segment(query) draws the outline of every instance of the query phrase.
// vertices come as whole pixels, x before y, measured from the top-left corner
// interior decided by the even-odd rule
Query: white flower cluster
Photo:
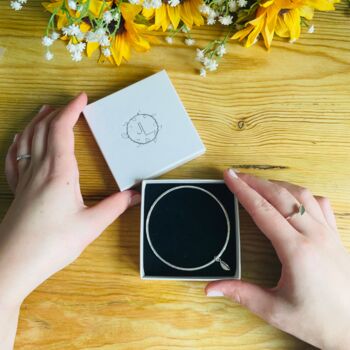
[[[98,28],[97,30],[87,32],[86,37],[86,41],[89,42],[97,42],[100,44],[102,51],[103,55],[107,57],[111,56],[110,45],[110,40],[109,33],[104,30],[106,29],[102,28]]]
[[[219,42],[214,42],[211,44],[206,48],[202,50],[201,49],[197,49],[196,54],[196,60],[202,63],[203,67],[200,70],[200,76],[205,77],[208,70],[209,71],[213,71],[217,70],[218,64],[218,59],[220,59],[226,52],[225,44],[223,40]]]
[[[72,24],[70,25],[62,28],[62,32],[65,36],[72,37],[74,36],[75,37],[79,40],[83,40],[85,35],[83,34],[85,33],[81,32],[80,27],[76,24]]]
[[[24,4],[28,1],[26,0],[14,0],[16,1],[11,1],[10,4],[11,9],[16,10],[14,11],[18,11],[22,9]]]
[[[149,9],[153,9],[160,8],[162,5],[162,0],[143,0],[143,2],[142,4],[144,8]],[[141,2],[138,0],[129,0],[129,2],[133,3],[134,1],[138,1],[139,4]],[[176,1],[178,0],[173,0]]]
[[[83,52],[85,49],[88,42],[95,42],[99,44],[103,55],[107,57],[111,56],[110,41],[111,33],[109,28],[112,23],[112,28],[118,29],[121,22],[121,15],[119,7],[115,7],[104,11],[102,15],[102,19],[90,30],[86,32],[82,32],[80,28],[81,23],[81,19],[70,21],[69,25],[62,27],[61,33],[53,32],[49,35],[44,36],[42,39],[42,45],[46,47],[47,49],[45,56],[47,60],[51,60],[54,57],[49,48],[54,42],[56,40],[62,36],[66,36],[69,40],[69,44],[66,46],[72,57],[73,61],[81,61]],[[86,8],[88,2],[83,2],[80,0],[68,0],[67,4],[71,10],[82,11]],[[25,0],[15,0],[18,1],[27,1]]]
[[[210,2],[207,1],[203,4],[199,6],[199,10],[206,18],[208,25],[214,25],[217,21],[224,25],[231,25],[233,22],[233,18],[232,14],[238,11],[238,9],[247,6],[248,2],[247,0],[210,0]]]
[[[42,38],[42,45],[46,47],[47,49],[45,56],[46,59],[48,60],[52,60],[54,56],[52,52],[49,49],[50,46],[60,37],[59,33],[55,32],[52,32],[50,36],[47,35]]]
[[[86,47],[86,43],[84,42],[80,42],[76,44],[70,43],[66,46],[67,49],[70,53],[72,57],[72,60],[77,62],[82,60],[82,53],[85,49]]]

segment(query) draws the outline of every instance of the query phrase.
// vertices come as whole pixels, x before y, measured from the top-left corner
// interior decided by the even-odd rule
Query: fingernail
[[[141,201],[141,195],[137,193],[138,194],[135,194],[129,198],[129,207],[135,206],[136,205],[140,203]]]
[[[207,293],[207,297],[223,297],[224,295],[221,291],[213,290],[212,290]]]
[[[13,143],[15,143],[17,139],[18,135],[17,132],[14,136],[13,141]]]
[[[238,173],[237,169],[235,172],[235,170],[231,168],[229,169],[228,170],[228,174],[229,174],[231,178],[237,179],[238,177],[236,173],[237,171]]]
[[[49,106],[45,104],[40,108],[39,113],[41,113],[48,109],[49,107]]]

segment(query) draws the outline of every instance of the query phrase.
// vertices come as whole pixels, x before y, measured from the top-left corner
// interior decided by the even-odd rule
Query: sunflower
[[[191,29],[193,25],[199,26],[204,24],[204,19],[200,12],[199,7],[203,4],[203,0],[180,0],[176,6],[172,6],[168,0],[162,0],[161,6],[157,8],[144,8],[142,13],[146,19],[151,20],[154,16],[154,24],[149,27],[149,30],[158,30],[161,26],[163,31],[167,30],[170,24],[176,29],[177,29],[181,20],[185,24],[187,28]]]
[[[142,6],[134,5],[127,3],[123,3],[120,5],[121,15],[121,19],[119,27],[116,32],[114,37],[112,37],[110,46],[111,56],[107,56],[101,55],[100,60],[101,62],[107,58],[112,63],[120,65],[124,58],[127,62],[130,58],[130,54],[131,48],[135,49],[136,51],[143,52],[150,49],[150,42],[152,38],[146,34],[147,30],[147,26],[135,22],[135,18],[142,10]]]
[[[68,0],[52,0],[48,3],[42,5],[56,17],[57,25],[57,29],[61,30],[65,34],[66,27],[74,29],[80,35],[63,35],[59,38],[63,40],[69,40],[67,47],[74,55],[74,50],[83,50],[86,46],[86,53],[89,58],[99,47],[101,51],[99,62],[107,60],[119,66],[124,59],[129,61],[131,48],[133,48],[137,51],[147,51],[150,47],[150,41],[155,41],[148,34],[147,25],[136,23],[135,18],[142,12],[142,6],[125,3],[121,3],[117,0],[113,1],[99,0],[84,0],[80,1],[81,9],[72,10],[68,4]],[[100,22],[104,15],[108,12],[110,17],[113,10],[117,18],[111,17],[108,23],[102,28],[96,29],[96,23]],[[81,51],[75,56],[81,60]],[[100,40],[104,37],[105,38],[103,44]]]
[[[300,37],[300,25],[302,17],[309,20],[313,18],[314,9],[325,11],[335,10],[334,3],[337,3],[341,0],[267,0],[259,5],[256,14],[256,18],[246,23],[246,27],[234,34],[232,38],[241,41],[246,38],[245,46],[248,47],[254,44],[261,33],[266,47],[270,48],[274,33],[281,37],[289,38],[292,43]]]

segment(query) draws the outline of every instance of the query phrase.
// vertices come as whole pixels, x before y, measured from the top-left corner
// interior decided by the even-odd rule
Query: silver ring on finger
[[[288,221],[295,216],[298,215],[302,216],[306,211],[306,210],[303,204],[302,205],[301,203],[297,205],[295,212],[294,212],[290,215],[286,217],[286,221],[287,219]]]
[[[28,160],[31,158],[31,154],[23,154],[21,155],[17,155],[16,159],[17,161],[25,159]]]

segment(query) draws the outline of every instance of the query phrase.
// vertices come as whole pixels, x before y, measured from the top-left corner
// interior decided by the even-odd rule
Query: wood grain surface
[[[194,49],[184,46],[180,36],[171,47],[162,41],[147,54],[134,54],[130,63],[117,67],[97,64],[94,59],[73,63],[62,43],[56,44],[54,51],[56,59],[49,63],[44,60],[41,42],[48,16],[42,9],[39,1],[31,0],[22,12],[9,11],[8,1],[2,0],[0,4],[0,47],[4,49],[0,64],[0,130],[1,164],[14,134],[23,128],[43,103],[61,106],[82,90],[88,93],[91,102],[162,69],[166,69],[207,148],[205,155],[163,176],[167,178],[220,178],[222,170],[230,166],[264,177],[289,181],[308,187],[316,194],[329,197],[334,208],[343,242],[350,250],[350,12],[347,4],[338,4],[336,12],[315,14],[315,34],[304,33],[298,43],[292,44],[276,39],[269,53],[259,44],[247,50],[236,43],[229,44],[229,53],[223,58],[218,71],[204,79],[198,76]],[[139,209],[135,208],[126,213],[95,241],[77,261],[51,278],[28,297],[22,307],[15,349],[28,350],[80,349],[99,350],[155,350],[310,349],[308,345],[268,325],[245,309],[226,300],[205,297],[203,290],[205,284],[200,282],[141,281],[139,277]],[[80,169],[82,190],[87,203],[91,204],[116,190],[116,185],[83,118],[76,126],[76,151]],[[241,210],[243,279],[270,286],[277,281],[280,269],[276,256],[266,238],[259,232],[246,214]],[[222,35],[220,27],[203,28],[193,33],[198,45],[202,48],[207,40]],[[13,199],[1,170],[0,184],[1,210],[2,216]]]

